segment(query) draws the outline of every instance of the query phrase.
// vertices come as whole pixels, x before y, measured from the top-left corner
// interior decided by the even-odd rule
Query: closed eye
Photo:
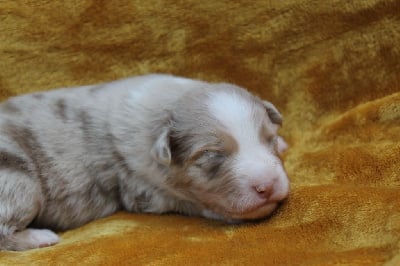
[[[214,158],[220,156],[222,156],[222,153],[218,151],[212,150],[206,150],[202,151],[202,156],[209,158]]]
[[[197,157],[195,161],[196,161],[195,165],[199,167],[205,167],[206,165],[215,164],[220,164],[224,162],[226,158],[226,156],[223,152],[216,150],[210,150],[206,149],[198,153]]]
[[[195,161],[194,166],[201,169],[203,172],[204,170],[205,176],[209,179],[215,178],[215,177],[219,176],[220,170],[223,169],[223,166],[227,158],[227,155],[220,151],[210,150],[203,150],[201,156]]]

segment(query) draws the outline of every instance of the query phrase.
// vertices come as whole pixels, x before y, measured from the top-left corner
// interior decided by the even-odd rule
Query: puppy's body
[[[51,231],[30,228],[49,228],[55,230],[64,230],[79,226],[97,218],[109,215],[120,209],[136,212],[160,213],[173,212],[229,220],[255,219],[268,215],[288,194],[288,181],[277,154],[279,147],[277,133],[280,115],[271,104],[262,102],[242,89],[230,84],[214,84],[164,75],[147,75],[104,84],[65,89],[16,97],[0,105],[0,249],[21,250],[54,244],[59,238]]]

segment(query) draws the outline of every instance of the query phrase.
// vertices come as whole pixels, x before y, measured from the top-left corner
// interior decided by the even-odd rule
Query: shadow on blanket
[[[0,1],[0,99],[19,94],[57,87],[87,84],[151,72],[167,72],[205,80],[234,82],[274,102],[283,112],[285,119],[282,132],[291,146],[285,157],[285,164],[292,183],[291,197],[273,217],[260,223],[234,226],[203,219],[169,215],[157,216],[120,213],[61,234],[62,242],[56,246],[24,252],[0,252],[0,264],[100,264],[105,265],[144,264],[155,265],[256,264],[357,265],[400,265],[400,1],[369,0],[349,1],[247,1],[242,4],[232,1],[127,1]]]

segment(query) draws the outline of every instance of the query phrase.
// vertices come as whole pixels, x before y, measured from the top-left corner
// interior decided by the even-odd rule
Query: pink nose
[[[258,195],[263,198],[268,199],[271,197],[274,191],[273,184],[271,183],[265,183],[254,186],[254,188]]]
[[[288,192],[286,188],[285,190],[284,184],[281,180],[280,182],[278,177],[273,178],[269,177],[254,183],[252,187],[259,197],[268,201],[269,202],[278,202],[284,200],[287,196]]]

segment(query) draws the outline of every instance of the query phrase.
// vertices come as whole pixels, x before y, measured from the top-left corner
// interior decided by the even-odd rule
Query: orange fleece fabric
[[[238,84],[274,103],[284,114],[284,124],[281,133],[291,146],[284,156],[286,169],[291,180],[291,198],[269,219],[255,224],[231,225],[211,220],[175,215],[149,215],[120,213],[60,234],[62,241],[56,246],[22,252],[0,252],[0,264],[8,265],[209,265],[400,265],[400,0],[319,1],[303,0],[268,1],[178,0],[120,0],[116,1],[94,0],[69,1],[47,0],[2,0],[0,6],[0,99],[25,93],[60,87],[98,83],[128,76],[157,72],[168,73],[211,81],[224,81]]]

